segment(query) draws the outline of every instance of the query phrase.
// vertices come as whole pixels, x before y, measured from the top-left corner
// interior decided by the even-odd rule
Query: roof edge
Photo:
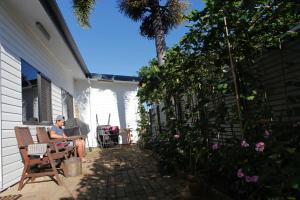
[[[136,76],[131,76],[119,75],[105,74],[91,73],[90,75],[90,79],[93,80],[103,81],[112,82],[116,81],[129,82],[134,82],[138,83],[140,80],[140,78]]]
[[[91,75],[84,61],[76,44],[71,34],[63,17],[57,4],[55,0],[39,0],[40,4],[41,4],[56,27],[61,36],[70,50],[81,69],[87,78]]]

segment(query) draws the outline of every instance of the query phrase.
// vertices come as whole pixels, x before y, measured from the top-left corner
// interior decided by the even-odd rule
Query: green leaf
[[[255,98],[255,96],[253,95],[252,96],[248,96],[247,95],[246,100],[250,101],[253,101]]]
[[[292,186],[293,189],[299,189],[299,184],[298,183],[294,183]]]
[[[294,154],[296,150],[296,148],[286,148],[287,152],[291,153],[289,154]]]

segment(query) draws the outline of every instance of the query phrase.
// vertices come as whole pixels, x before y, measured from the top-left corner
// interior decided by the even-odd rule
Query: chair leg
[[[34,175],[31,179],[31,182],[34,182],[36,178]]]
[[[74,153],[74,157],[77,157],[78,156],[77,149],[77,144],[76,140],[72,140],[74,149],[75,150],[71,153]]]
[[[65,170],[67,170],[65,165],[63,161],[62,160],[61,167],[61,168],[65,177],[66,177],[67,171]]]
[[[19,184],[18,191],[22,190],[22,189],[24,186],[24,181],[26,177],[27,172],[29,168],[29,165],[25,163],[24,166],[21,178]]]
[[[77,149],[76,144],[74,150],[75,157],[77,157]]]
[[[49,153],[48,155],[50,163],[51,166],[54,173],[54,175],[58,183],[58,185],[62,185],[62,183],[59,177],[55,164],[53,160],[50,155]]]

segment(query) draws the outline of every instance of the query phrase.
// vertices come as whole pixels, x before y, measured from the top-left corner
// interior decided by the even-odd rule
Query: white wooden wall
[[[137,120],[139,119],[138,110],[137,83],[125,82],[113,82],[111,83],[107,82],[91,81],[91,90],[90,92],[88,81],[84,80],[77,80],[75,83],[75,106],[78,108],[79,112],[78,114],[81,120],[85,121],[90,127],[91,131],[88,136],[90,145],[95,147],[97,144],[95,137],[97,124],[96,123],[96,113],[98,116],[98,121],[100,125],[106,125],[108,122],[109,113],[110,115],[110,125],[114,126],[118,126],[122,129],[127,128],[131,128],[133,131],[133,135],[136,143],[137,139],[136,127],[137,129]]]
[[[0,58],[1,68],[1,108],[2,112],[1,113],[2,125],[1,129],[2,151],[2,171],[3,189],[8,187],[13,184],[19,181],[23,169],[23,165],[17,144],[14,131],[14,126],[22,126],[22,97],[21,74],[21,63],[20,58],[16,56],[11,52],[5,48],[1,47],[1,54]],[[52,105],[53,121],[56,116],[62,114],[61,89],[53,83],[51,84],[52,92]],[[34,140],[36,141],[36,131],[35,126],[30,126],[30,130]]]
[[[60,87],[62,87],[70,93],[74,94],[74,81],[72,76],[68,76],[62,65],[49,54],[49,50],[45,49],[45,46],[41,45],[32,31],[27,29],[26,25],[18,18],[16,13],[10,13],[6,11],[11,10],[0,0],[0,46],[1,47],[0,56],[0,121],[1,140],[0,147],[0,191],[5,189],[19,181],[23,168],[22,160],[18,149],[14,131],[14,126],[22,126],[22,97],[21,74],[21,58],[25,60],[44,74],[52,81],[52,113],[54,119],[58,114],[62,114],[61,91]],[[36,133],[35,126],[30,126],[31,133],[36,142]]]
[[[0,43],[1,43],[8,48],[17,55],[23,59],[36,68],[45,75],[53,82],[58,86],[64,89],[73,95],[74,93],[74,87],[73,78],[70,74],[70,71],[55,57],[51,53],[47,48],[47,44],[43,44],[40,38],[36,32],[38,30],[33,30],[27,26],[27,22],[24,22],[5,1],[0,1]]]
[[[3,187],[6,187],[18,181],[19,176],[21,175],[23,166],[19,152],[14,132],[14,127],[22,124],[22,105],[21,82],[21,62],[19,58],[7,50],[6,51],[2,46],[1,51],[1,96],[2,100],[1,105],[2,110],[1,114],[2,122],[2,169]]]
[[[62,94],[61,88],[57,87],[56,85],[52,83],[51,86],[52,103],[52,109],[53,121],[54,123],[57,115],[62,115],[63,111],[62,113],[62,99],[61,92]]]

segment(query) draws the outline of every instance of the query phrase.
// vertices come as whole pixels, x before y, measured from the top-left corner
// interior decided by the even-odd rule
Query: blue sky
[[[154,41],[143,37],[139,33],[139,22],[134,22],[119,12],[117,6],[117,0],[100,0],[98,1],[91,17],[91,29],[82,29],[77,22],[73,14],[71,0],[57,0],[57,2],[80,51],[90,71],[90,72],[97,73],[136,76],[139,68],[148,64],[149,60],[156,56],[155,46]],[[167,46],[170,47],[177,43],[187,30],[184,24],[169,33],[166,38]],[[190,0],[190,9],[203,9],[204,3],[200,0]]]

